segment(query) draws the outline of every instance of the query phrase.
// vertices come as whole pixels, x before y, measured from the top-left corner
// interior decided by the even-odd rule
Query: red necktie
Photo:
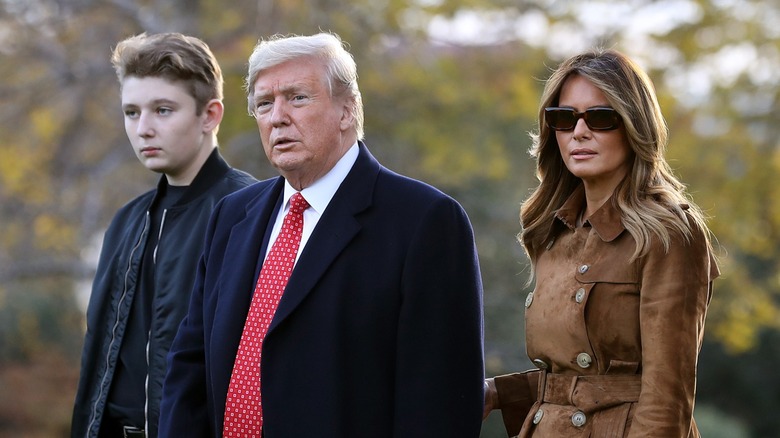
[[[300,193],[296,193],[291,197],[289,210],[284,219],[282,227],[261,269],[243,331],[233,369],[227,396],[223,429],[223,437],[260,437],[262,429],[262,419],[260,363],[263,340],[266,334],[293,268],[301,239],[303,224],[303,212],[310,206]]]

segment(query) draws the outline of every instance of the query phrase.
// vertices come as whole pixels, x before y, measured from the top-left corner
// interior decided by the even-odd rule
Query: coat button
[[[542,409],[538,409],[533,418],[533,424],[539,424],[543,417],[544,413]]]
[[[581,427],[586,423],[587,419],[586,415],[582,412],[581,411],[577,411],[572,415],[571,420],[573,425],[577,427]]]
[[[586,292],[584,288],[579,288],[576,292],[575,297],[575,301],[578,303],[582,303],[584,299],[585,295],[585,291]]]
[[[585,274],[589,269],[589,267],[587,264],[583,264],[578,268],[578,272],[581,274]]]
[[[531,361],[533,362],[535,366],[541,370],[545,370],[549,368],[549,366],[546,362],[541,359],[538,359],[538,358]]]
[[[587,368],[591,365],[592,361],[592,359],[590,355],[584,352],[577,355],[577,364],[582,368]]]
[[[525,302],[525,307],[528,308],[530,307],[533,301],[533,298],[534,292],[530,292],[527,296]]]

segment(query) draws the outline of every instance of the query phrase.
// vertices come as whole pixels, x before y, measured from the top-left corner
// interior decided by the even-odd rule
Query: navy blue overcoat
[[[261,368],[265,438],[324,437],[342,438],[357,437],[452,437],[477,438],[480,432],[483,400],[482,286],[473,232],[467,215],[455,200],[430,186],[382,168],[361,141],[358,159],[321,217],[298,260],[264,342]],[[188,313],[171,348],[161,410],[160,437],[221,437],[225,400],[238,345],[272,224],[280,208],[284,182],[281,177],[260,182],[224,198],[212,215]]]

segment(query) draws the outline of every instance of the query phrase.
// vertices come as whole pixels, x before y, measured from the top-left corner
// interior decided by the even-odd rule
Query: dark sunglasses
[[[611,108],[592,108],[582,112],[578,112],[571,108],[551,107],[545,108],[545,119],[547,126],[557,131],[568,131],[574,129],[577,123],[580,118],[584,119],[589,129],[597,131],[603,131],[617,129],[621,120],[618,112]]]

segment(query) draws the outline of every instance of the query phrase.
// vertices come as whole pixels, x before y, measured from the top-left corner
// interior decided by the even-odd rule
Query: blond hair
[[[354,129],[360,141],[364,136],[364,114],[361,93],[358,87],[357,77],[357,68],[353,57],[347,50],[345,45],[337,34],[329,33],[320,33],[312,36],[293,36],[274,35],[267,39],[258,42],[248,60],[248,72],[244,84],[247,92],[248,110],[251,115],[254,105],[254,84],[261,73],[265,70],[290,60],[307,57],[311,57],[321,60],[324,64],[326,70],[327,80],[331,96],[345,92],[350,103],[354,122]]]
[[[692,236],[691,229],[700,228],[710,238],[702,212],[690,199],[683,184],[676,178],[664,157],[668,139],[668,129],[660,109],[652,82],[644,71],[630,58],[614,50],[596,49],[570,58],[562,62],[545,83],[538,114],[538,132],[531,132],[532,143],[531,154],[537,161],[536,173],[539,184],[521,207],[520,217],[523,228],[520,239],[532,263],[536,262],[539,252],[554,220],[554,213],[582,182],[566,168],[561,156],[554,131],[544,123],[544,107],[557,106],[562,86],[571,75],[578,75],[587,79],[604,93],[608,102],[621,116],[628,144],[633,156],[628,175],[616,188],[613,201],[621,216],[622,223],[635,240],[636,246],[631,261],[646,254],[653,238],[658,238],[667,252],[671,242],[671,233],[677,232],[687,240]]]

